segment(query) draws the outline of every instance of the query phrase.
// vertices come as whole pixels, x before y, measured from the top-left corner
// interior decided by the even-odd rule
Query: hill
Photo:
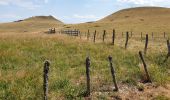
[[[113,28],[117,30],[115,31],[122,33],[120,32],[132,31],[138,33],[142,32],[149,33],[153,32],[158,33],[166,32],[169,33],[170,31],[170,19],[170,10],[169,8],[155,7],[139,7],[135,8],[130,8],[121,10],[114,13],[102,19],[92,23],[87,23],[75,25],[72,26],[75,28],[80,28],[81,30],[88,31],[86,30],[88,29],[84,30],[84,28],[88,28],[89,29],[94,31],[95,29],[99,31],[106,30],[112,30]]]
[[[170,10],[169,8],[155,7],[136,7],[138,8],[134,8],[124,9],[114,13],[98,21],[101,22],[147,22],[149,23],[153,21],[161,21],[166,22],[164,21],[168,22],[167,21],[166,19],[170,18]]]
[[[0,24],[0,32],[29,32],[42,31],[47,30],[52,27],[61,27],[59,26],[63,25],[63,23],[52,16],[33,16],[35,17],[31,17],[23,20],[20,20],[8,23],[4,23]]]

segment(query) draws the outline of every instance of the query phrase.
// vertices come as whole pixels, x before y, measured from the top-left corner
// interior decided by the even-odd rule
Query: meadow
[[[0,36],[0,99],[5,100],[43,100],[43,68],[45,59],[50,61],[49,80],[49,95],[48,93],[49,100],[62,100],[83,99],[86,91],[86,77],[85,60],[88,55],[91,61],[90,73],[91,81],[91,97],[93,100],[124,99],[144,99],[167,100],[169,99],[170,77],[170,58],[167,62],[163,62],[167,53],[166,39],[162,38],[155,39],[151,40],[150,38],[147,54],[144,58],[147,64],[152,83],[147,83],[145,84],[141,82],[145,77],[143,66],[138,53],[141,49],[142,52],[144,48],[145,39],[142,41],[136,38],[130,38],[127,51],[124,48],[124,44],[125,38],[120,36],[116,37],[115,43],[114,47],[111,43],[111,34],[107,36],[106,41],[103,43],[100,35],[97,36],[96,43],[92,43],[92,37],[88,42],[85,36],[79,37],[71,37],[66,35],[60,34],[47,34],[41,32],[31,33],[1,33]],[[119,89],[119,92],[113,92],[113,85],[108,59],[109,54],[113,57],[113,62],[116,73],[116,78]],[[143,88],[143,91],[138,91]]]

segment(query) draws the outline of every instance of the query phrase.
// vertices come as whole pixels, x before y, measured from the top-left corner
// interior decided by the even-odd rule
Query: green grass
[[[56,98],[65,99],[83,99],[86,89],[85,58],[90,55],[91,63],[91,69],[90,73],[91,75],[91,79],[92,93],[99,90],[102,86],[108,86],[112,85],[112,81],[108,59],[109,54],[113,57],[114,69],[115,67],[118,84],[125,84],[133,86],[137,86],[137,83],[141,78],[143,74],[140,69],[139,64],[141,62],[138,56],[138,53],[133,51],[125,50],[117,46],[114,46],[107,43],[96,43],[96,44],[88,42],[78,41],[73,38],[65,37],[61,38],[50,36],[43,37],[24,37],[20,38],[14,37],[1,38],[0,41],[0,95],[0,99],[5,100],[42,100],[43,96],[43,61],[48,60],[51,62],[49,74],[49,98],[52,99]],[[148,54],[145,58],[149,68],[148,68],[152,81],[160,85],[164,85],[170,82],[170,78],[168,72],[170,63],[160,64],[164,58],[159,56],[161,54]],[[96,98],[106,99],[105,98],[110,95],[102,95]]]

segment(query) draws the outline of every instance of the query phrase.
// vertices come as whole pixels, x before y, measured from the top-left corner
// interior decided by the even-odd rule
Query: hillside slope
[[[89,30],[92,31],[96,30],[100,32],[100,31],[107,30],[111,32],[113,28],[116,29],[117,32],[120,33],[128,31],[132,31],[140,34],[141,32],[148,33],[153,33],[151,32],[157,33],[161,33],[165,32],[170,33],[170,8],[154,7],[136,7],[138,8],[133,8],[125,9],[118,11],[98,21],[91,23],[87,23],[75,25],[71,26],[74,28],[79,28],[79,29],[87,32],[87,29],[91,29]]]
[[[151,23],[152,21],[156,21],[167,22],[170,17],[170,10],[169,8],[155,7],[136,7],[138,8],[133,8],[121,10],[106,17],[98,21],[101,22],[137,22],[135,21],[140,22],[146,22]]]
[[[8,23],[4,23],[0,24],[0,32],[29,32],[42,31],[47,30],[52,27],[59,27],[64,24],[60,21],[56,19],[52,16],[34,16],[36,17],[31,17],[23,20],[19,20],[14,22]]]

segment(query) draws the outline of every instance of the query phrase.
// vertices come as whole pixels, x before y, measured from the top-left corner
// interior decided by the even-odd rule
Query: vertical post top
[[[127,30],[126,34],[128,38],[129,36],[129,32]]]
[[[86,57],[86,62],[90,62],[90,57],[88,57],[90,56]]]
[[[111,55],[108,56],[108,57],[108,58],[111,63],[112,59]]]
[[[90,57],[87,57],[86,60],[86,65],[88,65],[89,67],[90,63]]]
[[[45,66],[50,66],[50,63],[47,59],[44,63]]]

